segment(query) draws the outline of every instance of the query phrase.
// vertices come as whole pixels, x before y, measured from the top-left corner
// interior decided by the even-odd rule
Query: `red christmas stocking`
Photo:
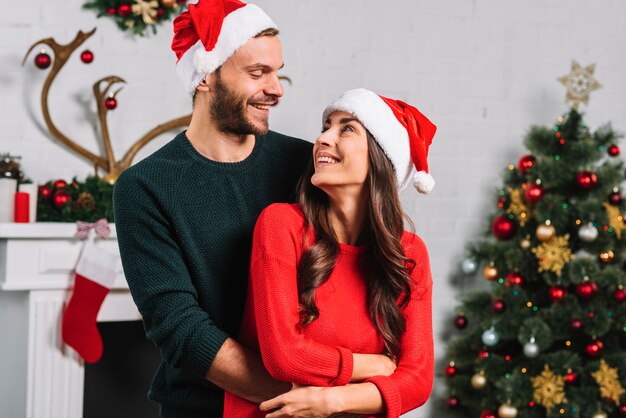
[[[88,240],[84,247],[75,270],[75,281],[72,295],[63,315],[62,328],[62,336],[65,343],[75,349],[87,363],[95,363],[100,359],[103,351],[102,339],[96,325],[97,316],[101,306],[115,279],[119,263],[119,257],[100,249],[96,248],[92,241]]]

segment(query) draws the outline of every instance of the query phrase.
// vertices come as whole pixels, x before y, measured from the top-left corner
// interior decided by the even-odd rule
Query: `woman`
[[[403,230],[403,214],[397,193],[413,178],[417,189],[426,194],[435,183],[427,172],[427,151],[437,128],[416,109],[402,102],[385,98],[365,89],[355,89],[345,93],[324,111],[322,132],[315,142],[312,162],[299,187],[299,204],[274,204],[265,209],[258,219],[254,232],[248,300],[241,331],[240,342],[260,351],[265,366],[274,378],[294,383],[294,390],[256,406],[227,392],[224,417],[251,417],[328,416],[339,413],[372,415],[384,413],[391,418],[424,404],[430,394],[433,377],[433,344],[431,310],[432,281],[426,247],[419,237]]]

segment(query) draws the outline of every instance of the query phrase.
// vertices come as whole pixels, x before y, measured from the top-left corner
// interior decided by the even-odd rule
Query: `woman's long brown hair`
[[[411,296],[410,274],[415,265],[414,261],[406,257],[401,244],[405,216],[400,203],[393,166],[371,134],[367,132],[369,156],[369,170],[366,182],[369,196],[367,203],[368,215],[360,238],[367,246],[367,253],[364,259],[368,264],[364,270],[368,272],[366,278],[369,312],[371,319],[384,341],[386,354],[396,360],[399,353],[399,341],[406,328],[406,322],[401,310],[408,302]],[[314,172],[314,162],[311,161],[298,186],[298,198],[305,217],[305,232],[303,242],[305,249],[298,267],[298,284],[301,313],[301,324],[305,325],[317,319],[319,312],[314,300],[314,291],[328,279],[335,265],[339,250],[339,245],[329,219],[329,204],[327,195],[320,189],[311,184],[310,180]],[[317,241],[307,248],[306,242],[307,232],[312,226]]]

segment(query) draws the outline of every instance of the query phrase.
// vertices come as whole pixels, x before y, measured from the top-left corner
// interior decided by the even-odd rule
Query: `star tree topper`
[[[570,73],[557,79],[567,88],[566,102],[571,101],[572,103],[572,107],[577,110],[580,103],[587,104],[588,102],[590,93],[602,87],[598,81],[594,78],[593,74],[595,70],[595,63],[583,68],[573,59]]]

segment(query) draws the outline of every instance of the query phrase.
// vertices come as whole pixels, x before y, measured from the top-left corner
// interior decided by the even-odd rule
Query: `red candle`
[[[25,192],[15,192],[15,202],[14,221],[17,223],[29,223],[29,194]]]

